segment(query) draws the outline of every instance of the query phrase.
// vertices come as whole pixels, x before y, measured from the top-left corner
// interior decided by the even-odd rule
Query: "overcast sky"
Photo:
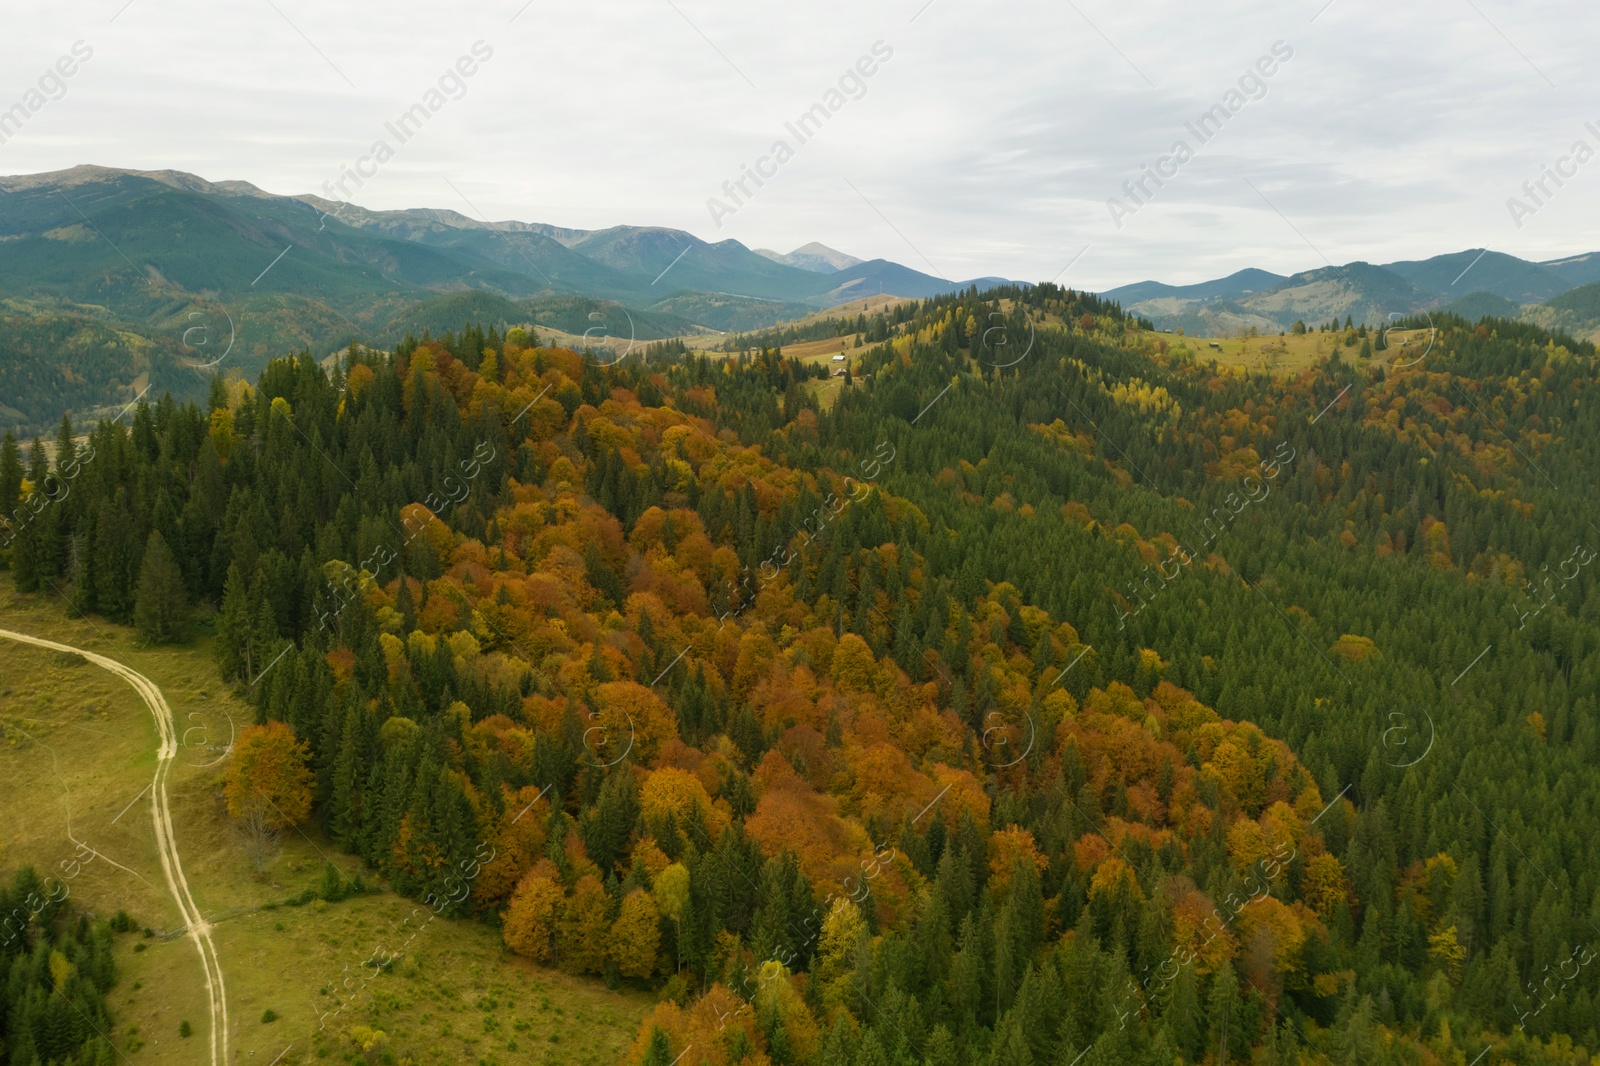
[[[496,0],[492,3],[336,2],[305,0],[67,0],[11,10],[0,43],[0,112],[17,102],[80,40],[94,53],[0,150],[0,174],[32,173],[88,163],[246,180],[275,193],[319,192],[383,138],[395,152],[349,199],[374,209],[426,206],[583,228],[647,223],[784,251],[813,239],[863,258],[884,257],[955,280],[989,274],[1096,289],[1147,278],[1189,283],[1253,265],[1285,273],[1358,259],[1380,262],[1485,246],[1538,260],[1600,248],[1600,159],[1563,164],[1570,175],[1535,203],[1520,188],[1583,141],[1600,152],[1600,84],[1592,73],[1600,10],[1593,3],[1448,0],[1402,5],[1361,0],[1132,4],[1093,0],[978,4],[968,0],[821,0],[719,4],[704,0]],[[425,96],[477,41],[492,54],[404,145],[384,127]],[[1121,189],[1182,139],[1194,153],[1140,206]],[[753,194],[736,205],[721,188],[784,139],[794,152]],[[805,144],[785,128],[814,104],[845,101]],[[893,54],[846,94],[827,95],[876,43]],[[1186,126],[1211,106],[1243,102],[1205,145]],[[1274,73],[1227,97],[1276,43],[1293,58],[1261,63]],[[1506,199],[1516,195],[1531,209],[1515,225]],[[709,197],[738,209],[714,221]],[[1131,208],[1114,223],[1108,197]]]

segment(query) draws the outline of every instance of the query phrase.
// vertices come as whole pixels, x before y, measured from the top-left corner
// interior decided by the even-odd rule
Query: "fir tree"
[[[216,637],[213,648],[214,657],[223,676],[232,680],[249,680],[252,674],[251,643],[251,618],[245,581],[238,566],[236,562],[229,567],[222,601],[216,619]]]
[[[14,433],[8,430],[0,442],[0,521],[10,518],[19,501],[23,472],[20,450]]]
[[[141,640],[148,644],[181,642],[188,637],[190,606],[181,570],[159,531],[151,531],[141,568],[137,594],[134,607],[134,623]]]

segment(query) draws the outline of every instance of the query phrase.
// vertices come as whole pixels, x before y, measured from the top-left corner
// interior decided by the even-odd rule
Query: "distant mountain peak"
[[[810,242],[788,253],[780,253],[767,249],[754,249],[755,253],[776,262],[820,273],[833,273],[859,266],[865,261],[817,242]]]

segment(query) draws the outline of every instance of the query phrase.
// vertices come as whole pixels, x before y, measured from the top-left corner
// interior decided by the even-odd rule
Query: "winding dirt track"
[[[158,687],[140,674],[117,661],[92,652],[1,628],[0,637],[52,650],[73,653],[127,681],[149,707],[156,724],[160,741],[151,795],[153,820],[160,859],[169,890],[183,917],[186,932],[200,956],[204,971],[211,1021],[210,1055],[212,1066],[223,1066],[228,1060],[228,1022],[223,975],[209,925],[201,916],[181,867],[168,804],[166,779],[178,747],[171,709]]]

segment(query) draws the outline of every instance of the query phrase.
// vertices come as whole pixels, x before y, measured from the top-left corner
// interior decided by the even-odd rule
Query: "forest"
[[[216,376],[206,403],[140,402],[124,418],[0,447],[0,543],[18,590],[59,598],[61,609],[135,624],[150,642],[210,634],[218,670],[256,703],[258,724],[306,762],[307,818],[398,892],[500,928],[507,949],[546,965],[660,993],[625,1062],[888,1066],[1260,1063],[1587,1063],[1600,1049],[1596,803],[1600,793],[1600,616],[1592,474],[1600,465],[1600,393],[1594,346],[1524,324],[1436,316],[1425,338],[1274,377],[1216,363],[1194,339],[1162,333],[1095,296],[1042,284],[939,297],[867,322],[848,386],[825,410],[811,369],[769,342],[717,360],[668,344],[611,364],[490,328],[408,339],[389,354],[353,346],[330,372],[307,354],[272,362],[255,382]]]

